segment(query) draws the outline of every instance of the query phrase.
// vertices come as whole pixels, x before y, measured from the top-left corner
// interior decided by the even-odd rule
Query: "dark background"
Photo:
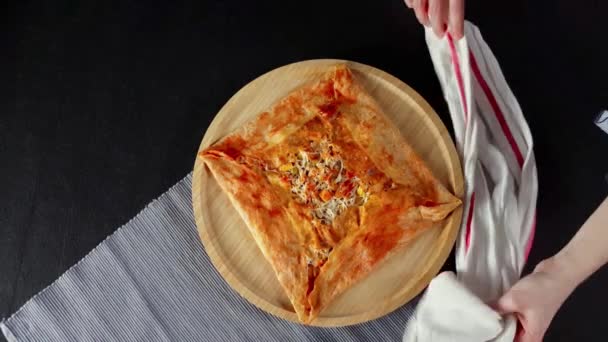
[[[0,317],[8,317],[30,297],[44,288],[117,228],[192,169],[195,153],[206,127],[224,102],[243,85],[262,73],[291,62],[324,57],[349,59],[376,66],[405,81],[427,99],[449,127],[449,115],[424,42],[422,29],[400,0],[359,1],[192,1],[187,4],[126,1],[23,1],[2,10],[0,133]],[[533,133],[540,183],[537,233],[528,268],[561,249],[608,192],[605,176],[608,171],[608,137],[591,122],[594,116],[608,105],[608,43],[606,24],[608,1],[468,1],[466,18],[477,24],[501,64],[504,73],[522,107]],[[608,271],[605,267],[579,288],[564,305],[549,329],[546,341],[605,341]]]

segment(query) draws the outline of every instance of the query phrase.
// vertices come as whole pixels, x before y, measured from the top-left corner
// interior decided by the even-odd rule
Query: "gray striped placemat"
[[[226,284],[210,262],[198,237],[191,207],[191,173],[150,204],[131,220],[107,238],[53,283],[31,299],[13,315],[1,323],[2,332],[9,341],[281,341],[302,340],[325,341],[400,341],[404,327],[414,308],[413,302],[378,320],[346,328],[322,328],[308,327],[288,322],[265,313],[243,299]]]

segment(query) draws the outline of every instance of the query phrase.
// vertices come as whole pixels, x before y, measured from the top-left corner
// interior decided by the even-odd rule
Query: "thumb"
[[[513,296],[511,291],[509,291],[501,297],[495,304],[495,308],[498,313],[502,315],[519,311],[519,307],[516,302]]]
[[[522,325],[521,319],[518,314],[519,308],[510,290],[495,303],[495,310],[501,315],[511,314],[515,314],[517,324],[514,342],[534,342],[533,340],[531,341],[529,334],[527,334]]]

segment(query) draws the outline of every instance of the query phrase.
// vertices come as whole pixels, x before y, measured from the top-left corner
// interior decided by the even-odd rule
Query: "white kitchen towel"
[[[501,316],[457,280],[453,272],[442,273],[433,279],[429,286],[425,295],[420,301],[415,314],[417,321],[413,323],[414,317],[409,323],[406,337],[406,341],[491,341],[502,335],[508,337],[502,341],[511,341],[515,332],[515,322],[512,317],[513,323],[506,324]]]
[[[537,174],[530,131],[517,100],[507,84],[496,59],[475,25],[465,21],[465,37],[456,42],[448,35],[438,39],[430,28],[425,29],[427,45],[451,115],[459,154],[463,163],[465,182],[465,214],[456,245],[456,262],[457,278],[444,273],[433,280],[411,319],[404,335],[404,341],[434,342],[441,341],[469,342],[484,341],[513,341],[517,321],[512,317],[501,318],[485,304],[496,300],[519,279],[533,240],[536,218]]]

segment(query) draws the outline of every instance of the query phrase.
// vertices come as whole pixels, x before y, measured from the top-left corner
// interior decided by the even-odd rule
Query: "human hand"
[[[410,8],[414,10],[417,18],[420,23],[426,26],[432,26],[433,30],[438,37],[443,37],[446,32],[449,32],[454,39],[459,39],[463,37],[464,27],[464,0],[405,0],[405,4]]]
[[[496,305],[496,309],[502,314],[511,313],[515,314],[520,325],[515,342],[540,342],[553,318],[560,307],[577,285],[576,281],[568,276],[568,269],[552,258],[542,262],[535,268],[534,272],[520,280],[500,298]]]

